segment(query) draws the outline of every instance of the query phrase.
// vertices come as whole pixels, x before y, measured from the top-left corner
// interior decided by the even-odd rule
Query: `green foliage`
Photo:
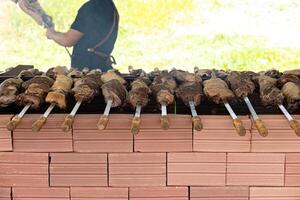
[[[208,22],[205,13],[222,13],[231,9],[236,5],[234,0],[156,0],[115,0],[121,17],[119,38],[113,53],[117,60],[117,68],[123,71],[127,71],[127,66],[131,65],[151,70],[156,67],[162,67],[166,68],[179,67],[191,70],[195,66],[206,68],[216,68],[248,70],[260,70],[274,67],[279,69],[296,68],[300,66],[300,51],[299,47],[283,46],[273,46],[269,44],[268,38],[244,34],[221,32],[196,32],[192,29],[205,29]],[[69,65],[70,59],[64,49],[53,42],[46,39],[44,30],[22,12],[11,2],[0,3],[0,12],[7,22],[5,25],[0,26],[0,63],[1,69],[19,64],[32,64],[44,70],[49,67],[56,65]],[[56,27],[60,32],[68,30],[75,17],[78,10],[85,0],[72,1],[68,0],[39,0],[45,9],[54,19]],[[273,6],[276,12],[288,11],[293,7],[295,12],[300,5],[294,0],[288,0],[288,3],[281,3]],[[295,26],[300,29],[300,24],[294,20]],[[206,9],[199,11],[199,6]],[[242,0],[245,4],[249,0]]]

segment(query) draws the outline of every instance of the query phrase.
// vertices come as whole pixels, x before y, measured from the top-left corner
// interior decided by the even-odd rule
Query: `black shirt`
[[[79,10],[76,18],[71,27],[71,28],[80,32],[84,34],[83,36],[74,47],[72,57],[71,66],[75,68],[82,69],[85,67],[92,69],[100,68],[104,72],[112,68],[111,66],[106,66],[107,58],[101,57],[97,55],[92,52],[87,51],[88,48],[92,48],[106,37],[106,36],[110,31],[113,25],[115,9],[114,4],[112,0],[90,0],[82,6]],[[100,51],[110,55],[114,47],[117,38],[118,30],[118,21],[117,21],[113,32],[109,39],[100,47],[95,50]]]

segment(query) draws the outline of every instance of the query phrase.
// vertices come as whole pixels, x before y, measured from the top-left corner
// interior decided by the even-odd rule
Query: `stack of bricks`
[[[247,129],[247,136],[241,137],[236,134],[229,116],[201,116],[205,128],[201,132],[193,131],[189,115],[169,115],[170,129],[166,131],[161,129],[159,115],[143,115],[140,134],[133,136],[130,132],[131,115],[112,115],[107,129],[103,131],[98,130],[96,125],[100,115],[77,115],[73,130],[68,133],[63,133],[60,128],[65,115],[51,115],[47,123],[40,133],[33,133],[30,126],[39,115],[27,115],[17,129],[11,133],[4,128],[6,124],[12,116],[0,115],[0,200],[27,200],[31,199],[72,200],[105,200],[109,199],[114,200],[219,200],[291,200],[300,199],[300,138],[291,130],[287,121],[283,116],[270,115],[262,117],[269,131],[268,137],[264,138],[259,135],[248,116],[241,117]]]

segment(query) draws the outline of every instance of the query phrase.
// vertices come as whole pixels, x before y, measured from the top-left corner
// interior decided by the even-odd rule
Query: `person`
[[[87,67],[90,69],[101,69],[104,73],[112,68],[112,64],[115,64],[115,60],[111,55],[118,35],[119,15],[114,3],[113,0],[88,0],[79,10],[75,20],[68,31],[64,33],[56,31],[54,28],[48,28],[46,34],[47,38],[54,41],[60,45],[66,47],[74,47],[71,57],[71,67],[81,69]]]

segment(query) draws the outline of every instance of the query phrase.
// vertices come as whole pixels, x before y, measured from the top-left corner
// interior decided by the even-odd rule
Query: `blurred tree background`
[[[204,68],[215,68],[247,70],[263,70],[269,68],[277,68],[282,70],[300,67],[300,0],[294,0],[172,0],[115,0],[121,17],[119,37],[113,54],[116,58],[118,63],[116,67],[122,71],[126,71],[128,66],[142,67],[149,71],[156,67],[165,68],[177,67],[192,70],[195,65]],[[0,70],[20,64],[32,64],[41,69],[45,69],[58,65],[70,66],[70,60],[64,49],[53,42],[46,39],[44,30],[38,26],[9,0],[0,0]],[[57,30],[62,31],[68,30],[75,17],[78,9],[86,0],[40,0],[43,7],[53,17]]]

